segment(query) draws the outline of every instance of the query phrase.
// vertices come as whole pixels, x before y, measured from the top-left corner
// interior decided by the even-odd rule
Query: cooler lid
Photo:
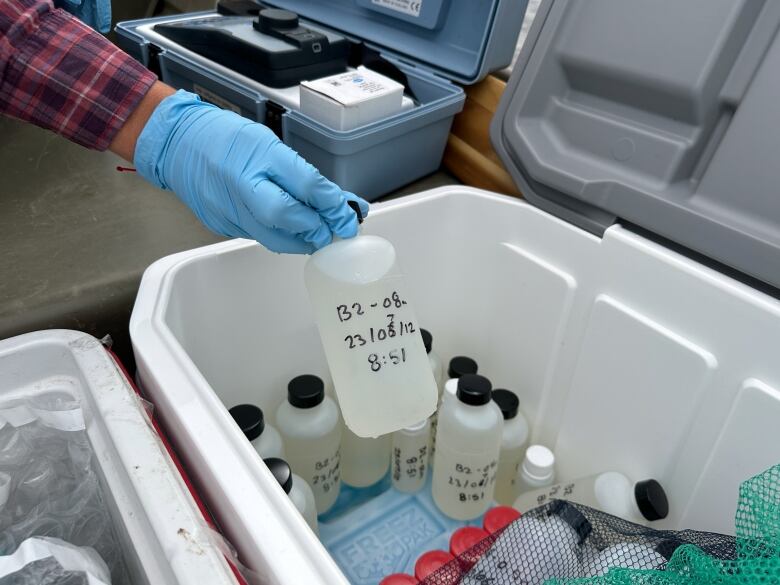
[[[320,23],[362,40],[373,46],[403,57],[408,61],[419,63],[450,80],[470,84],[482,79],[490,72],[507,66],[511,62],[528,0],[263,0],[263,4],[293,11],[306,19]]]
[[[766,0],[543,0],[490,128],[493,144],[528,201],[598,235],[617,220],[637,226],[776,287],[780,287],[780,55],[780,3]]]

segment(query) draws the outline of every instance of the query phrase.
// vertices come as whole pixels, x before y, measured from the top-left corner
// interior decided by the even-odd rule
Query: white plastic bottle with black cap
[[[649,479],[634,483],[622,473],[610,471],[525,492],[520,495],[513,506],[522,513],[547,502],[551,499],[567,500],[588,506],[635,523],[644,524],[667,517],[669,510],[668,500],[664,489],[657,480]]]
[[[503,416],[491,396],[492,388],[488,379],[478,375],[467,374],[460,377],[458,382],[457,399],[444,401],[438,419],[436,460],[433,470],[432,495],[437,506],[445,515],[457,520],[470,520],[478,517],[486,511],[493,501],[496,477],[503,425]]]
[[[276,417],[278,429],[283,439],[288,462],[295,473],[303,478],[310,486],[314,494],[318,513],[326,512],[335,502],[340,489],[341,478],[340,461],[341,423],[337,406],[333,400],[325,395],[323,382],[319,377],[312,375],[301,375],[291,380],[288,385],[288,399],[280,405]]]
[[[646,544],[635,542],[625,542],[610,546],[600,551],[588,548],[583,555],[583,577],[595,577],[604,575],[612,568],[622,568],[640,570],[651,570],[660,569],[668,561],[658,550]]]
[[[361,234],[353,238],[335,241],[312,254],[305,266],[305,281],[345,424],[359,437],[379,437],[416,423],[434,413],[437,403],[437,388],[403,276],[398,264],[396,250],[390,242],[378,236]],[[359,209],[356,204],[353,208],[360,217]]]
[[[438,355],[433,349],[433,336],[427,329],[420,329],[423,340],[423,343],[432,369],[439,393],[440,395],[442,386],[444,383],[444,374],[442,361]]]
[[[451,359],[448,366],[447,374],[448,378],[441,392],[440,401],[440,405],[446,400],[457,397],[458,380],[464,375],[469,374],[478,374],[478,365],[476,361],[469,357],[465,356],[456,356]]]
[[[526,419],[519,409],[519,400],[516,394],[507,389],[498,389],[493,391],[492,397],[501,410],[504,420],[502,439],[496,483],[495,500],[500,504],[509,506],[514,502],[517,495],[516,490],[516,477],[523,459],[527,445],[529,434],[529,426]]]
[[[477,374],[478,366],[476,361],[466,356],[456,356],[451,359],[448,366],[447,374],[448,378],[444,385],[439,387],[439,398],[437,411],[431,418],[431,434],[432,438],[431,449],[431,464],[435,464],[436,438],[439,412],[445,400],[453,399],[456,397],[458,381],[461,376],[467,374]]]
[[[393,433],[392,444],[391,475],[393,488],[405,493],[414,493],[419,491],[425,486],[429,465],[431,436],[430,429],[430,419],[425,419],[419,423]]]
[[[280,435],[274,427],[266,423],[263,411],[257,406],[249,404],[241,404],[230,408],[229,412],[241,430],[262,458],[275,457],[283,458],[285,454],[282,440]]]
[[[555,458],[553,452],[543,445],[532,445],[527,449],[522,463],[516,477],[516,492],[522,496],[525,493],[552,485],[555,477]]]
[[[318,525],[316,505],[313,493],[309,485],[299,476],[293,473],[288,463],[281,458],[266,458],[264,462],[282,488],[316,535],[318,532]]]
[[[543,513],[523,515],[499,536],[491,548],[489,555],[484,555],[472,570],[472,575],[500,573],[511,576],[511,583],[533,585],[542,585],[549,579],[577,578],[582,575],[582,555],[589,550],[596,550],[589,544],[592,526],[585,516],[571,504],[562,501],[553,503]],[[501,568],[495,567],[498,563],[502,564]]]

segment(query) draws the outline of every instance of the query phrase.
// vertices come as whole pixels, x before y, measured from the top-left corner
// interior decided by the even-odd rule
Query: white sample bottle
[[[392,435],[385,435],[375,438],[365,438],[357,436],[344,426],[342,434],[341,453],[341,477],[343,482],[354,487],[366,487],[374,484],[381,480],[387,472],[390,464],[390,458]]]
[[[444,382],[444,376],[443,365],[441,360],[437,353],[433,351],[433,338],[431,333],[425,329],[420,329],[425,349],[428,356],[430,367],[433,372],[439,394],[441,393]]]
[[[276,421],[283,439],[288,462],[295,473],[303,478],[310,486],[314,494],[318,513],[326,512],[336,501],[340,488],[340,447],[342,427],[337,406],[333,400],[325,395],[323,382],[319,377],[311,375],[302,375],[292,379],[288,385],[288,399],[281,404],[277,412]]]
[[[439,386],[439,395],[437,411],[431,418],[431,433],[432,437],[431,452],[431,464],[433,464],[435,459],[436,439],[438,420],[438,414],[444,401],[448,399],[456,399],[458,381],[461,376],[467,374],[477,374],[478,368],[477,362],[467,356],[456,356],[450,360],[447,373],[448,378],[444,384]]]
[[[605,575],[611,568],[616,567],[641,570],[649,570],[658,569],[667,562],[666,558],[653,548],[645,544],[639,543],[626,542],[608,547],[601,551],[594,554],[591,548],[583,557],[583,577],[595,577]]]
[[[472,575],[483,574],[493,576],[500,572],[514,583],[532,585],[542,585],[551,578],[576,578],[582,574],[582,564],[580,560],[583,550],[589,546],[587,540],[593,528],[581,512],[563,502],[564,506],[558,507],[551,506],[547,514],[537,516],[531,515],[523,516],[500,534],[490,550],[489,554],[484,554],[472,570]],[[503,567],[496,567],[499,562]]]
[[[444,400],[439,416],[436,459],[433,471],[432,491],[434,502],[445,515],[456,520],[472,520],[485,512],[493,501],[496,477],[503,425],[503,417],[497,405],[491,399],[491,382],[482,376],[468,374],[461,377],[458,382],[457,400]]]
[[[300,477],[293,473],[287,462],[280,458],[266,458],[264,462],[282,488],[308,524],[315,534],[318,534],[318,525],[316,505],[313,493],[309,485]]]
[[[492,397],[503,414],[504,422],[495,491],[495,500],[501,505],[512,505],[517,495],[516,490],[516,477],[524,456],[529,434],[529,424],[519,409],[519,400],[515,393],[505,389],[493,390]]]
[[[272,425],[266,424],[263,411],[257,406],[249,404],[240,404],[229,409],[229,413],[260,456],[262,458],[277,457],[284,458],[284,448],[280,434]]]
[[[516,477],[516,492],[521,496],[527,492],[552,485],[554,481],[554,469],[555,457],[551,450],[544,446],[540,445],[532,445],[526,451],[525,456]]]
[[[394,432],[431,415],[437,408],[437,388],[401,271],[396,261],[396,251],[389,241],[374,235],[359,235],[354,238],[336,241],[314,253],[305,265],[305,280],[345,423],[359,437],[376,437]]]
[[[425,419],[419,423],[395,432],[392,437],[392,451],[391,474],[393,487],[399,491],[407,493],[416,493],[424,487],[428,471],[429,464],[431,436],[430,419]]]
[[[643,524],[647,522],[666,518],[670,509],[665,491],[658,481],[650,479],[634,483],[620,472],[605,472],[523,493],[515,500],[514,507],[522,513],[545,503],[551,499],[567,500],[591,507],[632,522]]]

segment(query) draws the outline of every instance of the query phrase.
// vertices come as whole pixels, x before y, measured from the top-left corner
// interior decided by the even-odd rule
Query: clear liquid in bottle
[[[305,267],[305,280],[345,423],[358,437],[378,437],[411,425],[431,415],[436,410],[437,388],[402,274],[398,266],[394,247],[389,241],[374,235],[359,235],[354,238],[336,241],[312,254]]]

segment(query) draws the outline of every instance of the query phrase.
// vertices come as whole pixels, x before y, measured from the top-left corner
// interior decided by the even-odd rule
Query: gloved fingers
[[[347,204],[348,199],[357,200],[365,216],[368,212],[368,203],[352,194],[344,191],[334,183],[322,176],[317,169],[307,162],[299,155],[280,142],[268,150],[269,161],[267,172],[274,182],[292,196],[318,212],[335,234],[341,237],[351,237],[357,233],[357,218]]]
[[[268,161],[267,170],[268,175],[277,184],[294,197],[319,212],[323,210],[338,208],[344,204],[343,191],[336,185],[322,176],[318,170],[299,155],[281,142],[277,142],[270,147],[267,152]]]
[[[317,249],[326,245],[331,242],[332,238],[331,230],[316,211],[292,197],[272,181],[265,179],[261,179],[253,185],[250,193],[243,197],[243,202],[251,216],[259,223],[268,227],[280,229],[314,245]]]
[[[299,237],[279,229],[272,228],[255,223],[247,228],[242,228],[242,237],[255,240],[271,251],[276,253],[297,254],[311,254],[317,250],[312,243],[305,241]]]

